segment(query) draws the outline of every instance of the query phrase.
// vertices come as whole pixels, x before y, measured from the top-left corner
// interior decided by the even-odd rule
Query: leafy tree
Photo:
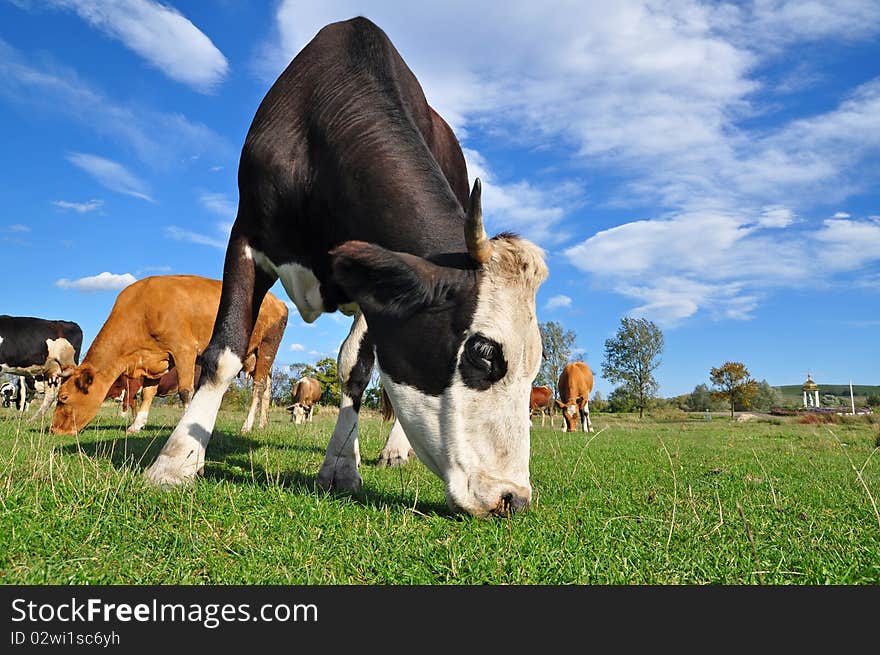
[[[614,389],[609,396],[607,402],[607,410],[613,413],[620,413],[633,411],[637,406],[636,400],[626,386],[622,386]]]
[[[658,386],[653,374],[661,362],[660,358],[664,345],[663,334],[655,324],[647,319],[626,317],[621,320],[621,324],[614,338],[605,341],[605,358],[602,365],[602,372],[604,377],[614,383],[622,383],[638,409],[641,418],[651,399],[655,397]]]
[[[866,397],[866,404],[870,407],[874,408],[875,407],[880,407],[880,394],[871,394]]]
[[[779,405],[781,401],[780,395],[765,379],[758,383],[756,392],[750,403],[754,409],[765,411]]]
[[[713,395],[712,392],[706,384],[701,383],[695,386],[694,390],[687,397],[684,409],[688,411],[695,412],[714,411],[725,408]]]
[[[281,368],[275,368],[272,369],[271,380],[271,402],[275,405],[285,405],[289,402],[295,380]]]
[[[539,327],[544,351],[541,367],[535,381],[535,385],[547,385],[553,390],[554,397],[558,397],[558,381],[563,369],[571,360],[576,341],[576,333],[571,330],[565,330],[560,323],[551,321],[543,323],[539,323]]]
[[[715,387],[713,394],[716,398],[726,400],[729,404],[732,419],[736,407],[748,408],[752,399],[758,391],[758,383],[751,378],[749,372],[742,362],[727,362],[719,367],[713,367],[710,372],[710,379]]]
[[[600,391],[596,390],[594,393],[592,398],[589,402],[591,411],[602,412],[607,409],[607,403],[603,397]]]

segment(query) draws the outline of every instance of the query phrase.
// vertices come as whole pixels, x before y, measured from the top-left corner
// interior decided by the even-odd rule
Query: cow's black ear
[[[334,281],[365,311],[400,317],[408,316],[418,309],[442,300],[447,286],[443,284],[444,269],[418,256],[388,250],[377,245],[359,241],[347,241],[330,252]]]

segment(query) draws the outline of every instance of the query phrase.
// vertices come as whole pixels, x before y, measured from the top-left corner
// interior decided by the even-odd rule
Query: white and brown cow
[[[303,377],[295,383],[291,395],[291,404],[286,408],[291,414],[291,420],[297,425],[312,421],[315,404],[320,400],[322,392],[320,382],[316,379],[312,377]]]
[[[191,482],[202,467],[222,396],[244,360],[246,342],[262,297],[279,277],[304,321],[311,323],[324,312],[342,311],[355,317],[337,358],[342,394],[339,416],[317,479],[322,486],[353,490],[361,488],[358,412],[375,360],[402,429],[419,459],[444,481],[448,506],[477,516],[504,515],[527,507],[532,495],[529,471],[529,389],[540,365],[542,349],[535,308],[535,293],[548,274],[542,249],[508,232],[489,240],[483,227],[479,179],[469,194],[468,175],[461,147],[447,123],[429,106],[420,85],[385,33],[364,17],[326,25],[289,64],[259,106],[243,145],[238,172],[239,207],[226,252],[222,299],[210,343],[202,358],[202,381],[190,406],[145,474],[150,481],[161,486]]]
[[[0,372],[21,376],[32,386],[35,382],[46,382],[43,399],[39,410],[30,418],[34,419],[43,415],[54,400],[60,381],[71,374],[78,363],[83,339],[82,331],[78,324],[69,321],[5,315],[0,315]],[[23,412],[27,404],[27,391],[23,384],[17,395],[19,409]]]
[[[550,415],[550,411],[553,404],[553,390],[548,386],[543,385],[541,386],[534,386],[531,388],[529,405],[530,411],[530,419],[537,413],[541,418],[541,426],[545,426],[545,418]]]
[[[593,432],[589,408],[589,397],[593,387],[594,381],[593,373],[588,365],[580,361],[568,363],[564,368],[558,382],[558,391],[560,398],[555,400],[556,405],[562,410],[563,420],[563,430],[569,432],[575,432],[579,417],[582,430],[586,432]]]
[[[136,379],[158,380],[173,367],[177,370],[179,396],[186,408],[194,390],[197,358],[209,342],[221,295],[221,281],[191,275],[150,276],[131,284],[120,292],[112,310],[81,363],[61,385],[50,431],[60,434],[76,434],[93,419],[111,387],[121,374]],[[266,294],[262,300],[255,326],[245,337],[243,360],[254,379],[253,401],[241,432],[251,431],[256,413],[260,413],[260,428],[266,425],[269,405],[271,369],[287,323],[288,311],[286,305],[273,294]],[[147,385],[138,412],[128,432],[137,432],[145,425],[157,385]]]

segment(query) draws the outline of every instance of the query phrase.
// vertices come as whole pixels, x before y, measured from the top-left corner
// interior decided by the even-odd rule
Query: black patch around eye
[[[490,388],[492,384],[503,378],[507,371],[507,364],[501,344],[479,333],[469,338],[465,343],[464,352],[459,364],[459,370],[466,385],[471,388],[482,391]]]

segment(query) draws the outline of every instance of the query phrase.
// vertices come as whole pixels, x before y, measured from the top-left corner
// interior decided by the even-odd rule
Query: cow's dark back
[[[330,249],[352,238],[423,256],[466,252],[463,224],[469,194],[466,164],[459,144],[452,130],[428,104],[418,82],[384,32],[365,18],[329,24],[301,51],[268,92],[257,111],[243,147],[239,169],[240,212],[258,211],[273,224],[260,227],[273,238],[255,243],[273,262],[297,262],[312,270],[323,285],[330,278]],[[349,300],[341,290],[330,283],[321,289],[327,311]]]
[[[83,338],[82,330],[77,323],[69,321],[5,315],[0,315],[0,337],[4,338],[0,345],[0,362],[10,367],[25,367],[44,363],[48,354],[47,350],[46,339],[66,338],[74,349],[74,361],[78,365]]]

